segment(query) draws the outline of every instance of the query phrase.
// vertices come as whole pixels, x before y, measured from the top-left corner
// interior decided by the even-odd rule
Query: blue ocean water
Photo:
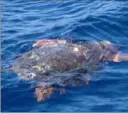
[[[128,1],[126,0],[62,0],[2,0],[2,42],[1,40],[2,48],[1,52],[2,62],[2,68],[8,67],[13,61],[17,54],[27,51],[31,49],[31,45],[34,41],[42,38],[43,37],[57,37],[55,36],[73,37],[74,40],[108,40],[120,45],[122,51],[128,51]],[[98,111],[128,111],[128,62],[121,62],[119,63],[112,63],[108,64],[105,68],[97,72],[93,77],[89,84],[81,87],[69,88],[66,89],[66,94],[60,96],[59,92],[55,92],[50,98],[43,102],[39,103],[36,101],[33,94],[34,90],[30,88],[30,82],[23,81],[18,78],[13,72],[2,70],[1,83],[1,89],[2,111],[50,111]]]

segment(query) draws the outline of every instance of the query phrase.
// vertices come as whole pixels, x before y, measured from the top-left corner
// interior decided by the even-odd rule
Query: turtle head
[[[103,41],[101,41],[100,44],[104,51],[104,55],[103,55],[105,59],[110,60],[111,62],[113,55],[114,55],[119,51],[120,47],[118,44],[114,44],[109,41],[105,40]]]
[[[114,44],[109,41],[105,40],[103,41],[100,42],[100,43],[104,50],[105,49],[110,50],[110,51],[117,52],[119,50],[120,46],[118,44]]]

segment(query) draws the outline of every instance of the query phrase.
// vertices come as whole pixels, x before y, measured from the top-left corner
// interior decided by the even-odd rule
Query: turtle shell
[[[101,56],[103,55],[104,51],[104,50],[101,45],[97,42],[94,41],[94,42],[83,44],[76,44],[65,42],[67,43],[62,43],[48,44],[44,46],[44,45],[34,48],[30,51],[25,53],[20,57],[16,59],[12,67],[13,71],[18,74],[19,77],[25,80],[34,80],[43,84],[49,85],[68,86],[76,86],[86,84],[89,79],[91,73],[97,69],[100,63]]]

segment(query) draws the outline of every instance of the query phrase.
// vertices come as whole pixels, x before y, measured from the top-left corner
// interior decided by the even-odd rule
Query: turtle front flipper
[[[54,89],[53,87],[47,86],[37,86],[35,89],[35,96],[38,102],[44,101],[46,99],[53,93]]]

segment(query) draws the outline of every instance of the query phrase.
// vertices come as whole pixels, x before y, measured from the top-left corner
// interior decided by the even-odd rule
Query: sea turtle
[[[117,53],[119,49],[119,45],[113,44],[108,41],[98,41],[100,42],[95,41],[91,41],[84,43],[73,43],[63,39],[41,39],[43,40],[39,40],[33,44],[33,49],[28,52],[25,53],[19,57],[15,59],[15,61],[12,66],[12,70],[21,78],[25,80],[33,80],[37,82],[37,84],[35,87],[35,94],[38,101],[42,101],[49,97],[49,95],[51,95],[54,90],[61,89],[62,94],[65,91],[61,88],[68,86],[72,86],[70,87],[77,86],[87,84],[90,79],[90,74],[91,76],[93,72],[97,70],[100,65],[101,62],[108,61],[112,61]]]

